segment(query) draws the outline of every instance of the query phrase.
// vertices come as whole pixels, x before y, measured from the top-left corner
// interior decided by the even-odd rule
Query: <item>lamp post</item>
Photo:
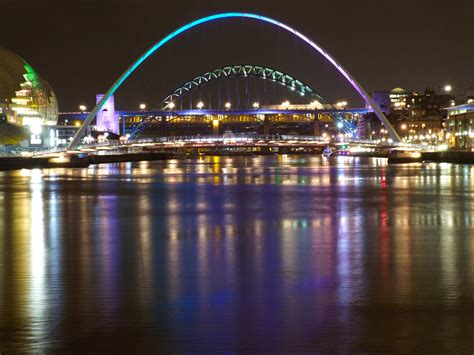
[[[83,115],[84,113],[87,109],[88,108],[84,105],[83,104],[79,105],[79,110],[80,110]],[[87,134],[89,137],[91,133],[91,129],[89,126],[87,129]]]

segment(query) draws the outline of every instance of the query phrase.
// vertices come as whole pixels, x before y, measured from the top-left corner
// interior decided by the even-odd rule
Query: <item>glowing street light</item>
[[[310,103],[310,107],[313,108],[313,109],[319,107],[317,106],[321,107],[321,103],[319,101],[315,100]]]
[[[282,106],[286,109],[288,109],[289,105],[290,107],[290,103],[287,99],[287,101],[284,101],[282,104]]]
[[[201,100],[199,103],[198,101],[197,107],[198,109],[202,109],[204,106],[204,104]]]
[[[145,110],[146,108],[146,104],[142,103],[139,105],[140,110]]]
[[[448,85],[450,84],[444,86],[444,91],[447,92],[451,92],[453,89],[452,85]]]
[[[171,110],[174,109],[175,105],[173,102],[171,102],[168,104],[168,108]]]
[[[225,104],[225,108],[228,109],[232,108],[231,107],[231,103],[230,102],[226,102]]]
[[[348,104],[348,102],[346,101],[339,101],[341,102],[337,102],[336,105],[339,109],[341,109],[345,108]]]
[[[80,111],[83,112],[87,110],[87,107],[84,105],[80,105],[79,108]]]
[[[254,102],[253,104],[253,108],[258,109],[259,107],[259,103],[258,102]]]

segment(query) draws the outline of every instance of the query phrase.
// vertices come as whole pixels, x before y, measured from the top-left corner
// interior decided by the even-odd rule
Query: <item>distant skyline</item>
[[[155,42],[178,27],[203,16],[226,11],[254,12],[277,19],[294,27],[324,47],[345,66],[368,91],[388,90],[397,86],[422,92],[428,86],[440,92],[442,86],[450,82],[459,93],[474,85],[474,2],[468,0],[452,2],[423,0],[414,2],[403,0],[387,4],[374,0],[355,2],[329,2],[277,0],[271,1],[209,1],[163,2],[140,0],[84,0],[68,1],[50,0],[46,2],[4,0],[1,9],[3,15],[1,45],[17,53],[32,65],[52,86],[56,92],[61,110],[73,110],[83,103],[91,107],[95,102],[95,95],[105,91],[116,78],[141,54]],[[125,109],[134,108],[139,102],[156,103],[166,96],[179,84],[210,69],[226,64],[259,64],[281,70],[307,82],[330,100],[347,99],[354,106],[363,103],[340,75],[304,45],[290,36],[267,25],[237,20],[226,20],[225,23],[215,24],[196,29],[161,50],[143,66],[117,94],[117,107]]]

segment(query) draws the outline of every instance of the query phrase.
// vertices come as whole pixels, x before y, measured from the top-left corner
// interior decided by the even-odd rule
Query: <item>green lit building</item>
[[[2,120],[14,125],[21,126],[29,126],[32,131],[40,129],[41,126],[48,126],[56,124],[58,116],[58,106],[55,94],[49,84],[37,74],[35,70],[24,60],[19,56],[12,52],[4,48],[0,47],[0,115]]]

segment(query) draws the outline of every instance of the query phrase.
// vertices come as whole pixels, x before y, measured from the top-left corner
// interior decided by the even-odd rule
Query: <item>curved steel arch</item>
[[[162,103],[163,109],[167,109],[170,103],[190,92],[212,81],[225,78],[238,77],[253,77],[271,81],[286,87],[291,90],[302,95],[318,101],[322,105],[327,104],[329,109],[331,107],[322,96],[311,87],[299,80],[291,76],[271,68],[255,65],[245,64],[247,65],[232,65],[214,69],[198,76],[180,86],[170,95],[165,98]]]
[[[249,18],[273,24],[292,33],[304,41],[329,61],[347,80],[374,111],[379,119],[385,127],[393,140],[397,142],[401,142],[401,139],[381,110],[368,93],[343,66],[332,57],[328,52],[304,35],[287,25],[271,18],[255,14],[234,12],[228,12],[204,17],[187,24],[179,28],[156,43],[150,48],[140,57],[116,80],[89,114],[83,124],[76,133],[67,148],[72,149],[77,143],[82,135],[100,110],[106,102],[132,73],[150,56],[156,51],[177,36],[186,31],[201,24],[220,19],[227,18]]]

